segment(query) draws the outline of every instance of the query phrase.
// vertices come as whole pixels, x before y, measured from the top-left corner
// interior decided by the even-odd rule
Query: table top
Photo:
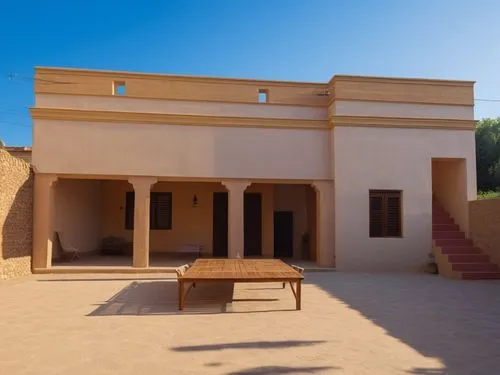
[[[278,259],[197,259],[193,264],[180,279],[183,280],[210,280],[214,281],[218,280],[237,281],[277,281],[300,280],[304,277],[289,265]]]

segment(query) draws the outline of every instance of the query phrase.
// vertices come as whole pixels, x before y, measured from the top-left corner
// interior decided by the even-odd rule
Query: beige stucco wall
[[[475,151],[474,131],[372,128],[360,128],[338,127],[335,131],[334,143],[335,147],[335,234],[336,265],[339,270],[416,270],[427,261],[427,256],[431,249],[432,219],[432,181],[431,158],[465,158],[467,171],[467,199],[473,201],[476,197]],[[389,189],[402,190],[403,238],[369,238],[369,202],[368,195],[370,189]]]
[[[34,120],[34,134],[33,163],[36,172],[47,173],[94,174],[118,175],[237,178],[312,179],[331,178],[328,132],[323,130],[256,128],[246,128],[144,124],[95,123],[82,122]],[[78,139],[77,143],[68,140]]]
[[[170,113],[192,115],[223,116],[234,117],[250,117],[323,120],[327,120],[327,107],[313,107],[284,105],[250,104],[175,100],[149,99],[142,99],[122,97],[103,97],[79,95],[72,96],[53,94],[37,94],[36,99],[36,107],[59,108],[66,108],[92,110],[125,111],[149,113]]]
[[[469,233],[469,208],[467,196],[467,172],[465,159],[438,159],[432,161],[432,183],[433,191],[438,201],[459,226],[461,230],[465,232],[468,237]]]
[[[469,202],[470,226],[470,233],[475,245],[479,247],[483,253],[489,255],[491,260],[500,266],[500,199],[489,199],[487,200],[477,200]]]
[[[74,248],[81,252],[85,252],[99,250],[101,246],[101,236],[100,232],[101,222],[101,182],[93,180],[81,180],[59,179],[55,185],[54,208],[54,230],[60,232],[62,244],[65,248],[70,247]]]
[[[227,191],[220,183],[176,182],[158,182],[152,187],[152,192],[172,192],[172,230],[150,230],[150,252],[174,252],[188,244],[202,244],[206,254],[212,254],[213,224],[213,193]],[[102,203],[101,210],[102,224],[101,237],[114,236],[122,237],[129,241],[133,240],[133,230],[125,230],[125,196],[127,191],[133,191],[132,187],[127,181],[102,181]],[[273,256],[273,184],[251,184],[245,192],[258,192],[262,194],[262,251],[264,256]],[[194,194],[198,199],[198,206],[192,207],[192,201]]]
[[[0,149],[0,185],[1,189],[0,196],[0,280],[13,278],[31,273],[32,231],[33,209],[33,177],[28,163],[18,158],[12,156],[4,150]]]
[[[337,115],[352,116],[402,117],[411,118],[449,119],[466,120],[474,120],[473,106],[426,104],[404,103],[374,102],[372,101],[347,101],[337,100],[331,105],[330,112]]]

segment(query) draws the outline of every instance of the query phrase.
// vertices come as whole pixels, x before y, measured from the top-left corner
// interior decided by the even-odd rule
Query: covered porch
[[[182,181],[159,177],[95,178],[88,176],[61,176],[37,174],[35,178],[35,210],[33,266],[35,272],[55,272],[67,270],[98,271],[127,270],[131,272],[164,270],[172,270],[199,257],[256,258],[279,258],[312,269],[334,266],[334,226],[333,181],[246,181],[238,180],[200,181],[196,180]],[[69,258],[61,257],[61,253],[70,251],[78,254]]]
[[[60,262],[54,263],[52,267],[42,270],[38,270],[37,273],[113,273],[174,273],[177,268],[183,265],[193,262],[196,258],[191,256],[172,256],[169,254],[151,253],[150,258],[150,265],[146,268],[131,267],[129,259],[122,257],[99,255],[91,255],[85,256],[75,261]],[[312,272],[333,271],[334,267],[320,266],[316,262],[311,260],[291,259],[281,259],[288,264],[299,266],[307,272]]]

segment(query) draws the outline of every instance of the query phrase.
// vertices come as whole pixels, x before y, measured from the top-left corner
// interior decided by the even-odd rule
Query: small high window
[[[114,81],[113,84],[113,95],[119,96],[123,96],[126,95],[126,85],[124,81]]]
[[[258,94],[258,102],[264,104],[264,103],[268,103],[269,95],[269,91],[266,89],[259,89]]]
[[[402,237],[402,228],[401,221],[402,217],[401,210],[401,191],[395,190],[369,190],[369,225],[370,223],[369,233],[370,237]]]

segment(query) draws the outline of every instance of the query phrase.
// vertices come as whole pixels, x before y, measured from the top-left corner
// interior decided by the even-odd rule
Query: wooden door
[[[213,194],[213,257],[228,257],[228,192],[217,192]]]
[[[262,198],[260,193],[244,193],[244,256],[258,256],[262,255]]]
[[[289,211],[278,211],[274,213],[274,258],[293,258],[293,212]]]

